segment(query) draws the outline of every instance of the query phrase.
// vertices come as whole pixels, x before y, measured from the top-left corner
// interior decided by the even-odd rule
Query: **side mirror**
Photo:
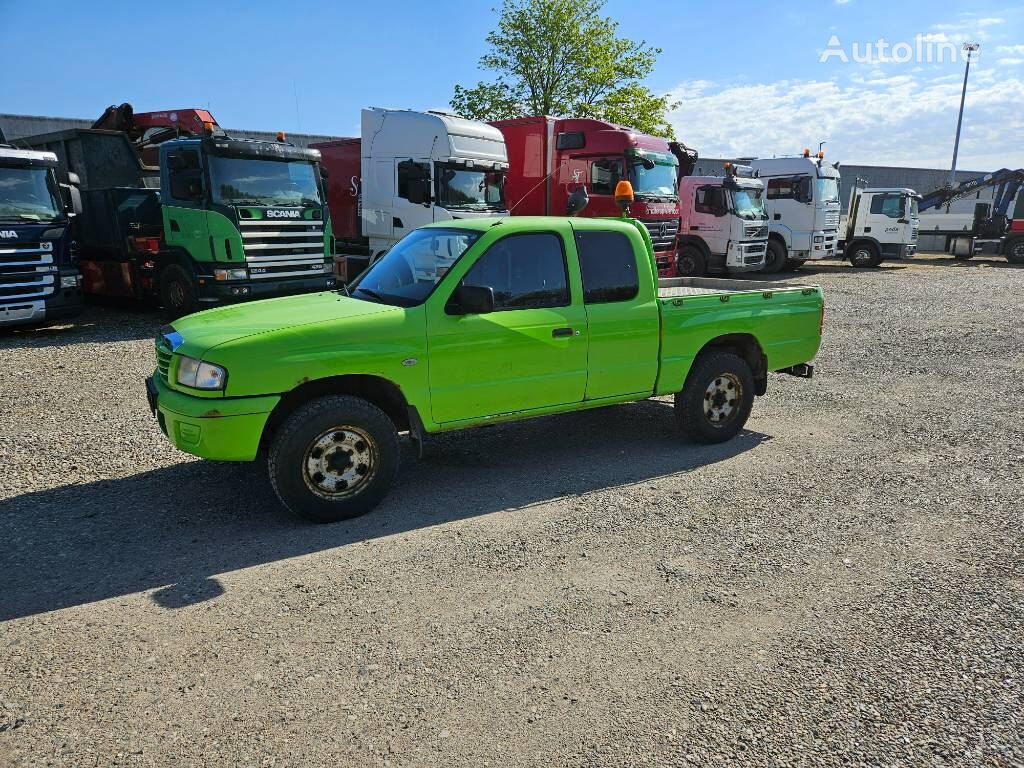
[[[495,300],[493,287],[487,286],[463,285],[456,286],[446,306],[446,313],[453,315],[485,314],[495,311]]]
[[[585,186],[581,186],[574,190],[568,195],[567,206],[567,212],[569,216],[574,216],[584,209],[589,204],[589,197]]]
[[[321,179],[326,180],[329,178],[329,172],[322,164],[319,168],[319,172]]]
[[[80,176],[76,173],[72,172],[68,172],[68,183],[76,187],[80,187],[81,183]]]
[[[429,178],[415,178],[408,181],[407,194],[407,198],[411,203],[427,205],[431,202],[430,189],[430,182]]]
[[[77,186],[70,184],[61,184],[60,189],[62,200],[65,210],[69,217],[80,215],[82,211],[81,193]]]

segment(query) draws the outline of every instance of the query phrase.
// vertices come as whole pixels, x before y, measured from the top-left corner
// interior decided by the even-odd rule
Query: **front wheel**
[[[786,259],[786,270],[796,271],[800,269],[804,264],[806,260],[804,259]]]
[[[677,270],[680,277],[701,277],[707,275],[707,264],[703,252],[695,246],[689,245],[681,247],[677,256]]]
[[[397,431],[389,417],[373,404],[357,397],[334,395],[313,400],[289,415],[274,436],[268,456],[268,472],[271,483],[281,503],[292,513],[317,523],[335,522],[360,516],[372,510],[387,493],[397,472],[400,454]]]
[[[851,250],[849,256],[849,261],[853,267],[862,268],[873,268],[878,266],[881,262],[881,257],[878,248],[872,243],[866,242],[855,245]]]
[[[786,266],[788,261],[786,248],[783,244],[775,240],[769,240],[767,247],[765,263],[761,270],[763,273],[776,273],[782,271]]]
[[[695,442],[714,443],[726,441],[734,436],[743,428],[751,413],[754,397],[754,378],[749,365],[744,359],[729,351],[712,351],[700,355],[694,363],[682,390],[675,395],[674,411],[677,422],[685,437]]]
[[[192,277],[184,268],[177,264],[169,264],[161,273],[159,283],[159,294],[164,313],[167,320],[175,320],[197,310],[196,290]]]

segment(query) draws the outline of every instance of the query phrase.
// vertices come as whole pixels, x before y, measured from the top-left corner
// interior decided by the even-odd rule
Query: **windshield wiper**
[[[356,293],[364,293],[381,303],[388,303],[384,295],[371,289],[365,288],[361,286],[357,286],[355,290]]]

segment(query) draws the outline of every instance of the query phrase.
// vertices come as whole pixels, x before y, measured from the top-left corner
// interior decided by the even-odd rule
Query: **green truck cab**
[[[399,464],[399,431],[406,431],[419,446],[426,434],[674,394],[676,418],[685,436],[702,442],[719,442],[734,436],[748,419],[755,395],[765,394],[769,371],[810,376],[822,331],[823,299],[819,288],[703,278],[658,279],[650,238],[642,224],[632,219],[508,217],[441,222],[415,230],[393,247],[346,292],[333,291],[212,309],[166,325],[156,342],[157,370],[147,382],[149,401],[165,434],[178,449],[209,459],[252,461],[265,454],[271,482],[285,508],[321,523],[357,516],[371,510],[387,492]]]

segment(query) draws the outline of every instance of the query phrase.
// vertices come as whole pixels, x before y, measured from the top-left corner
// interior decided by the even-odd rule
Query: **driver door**
[[[587,380],[587,318],[580,297],[578,270],[570,277],[567,243],[571,244],[568,225],[553,223],[552,231],[509,234],[492,242],[459,281],[448,281],[428,303],[427,330],[432,418],[437,424],[459,422],[580,402],[584,399]],[[451,302],[451,295],[458,283],[491,287],[495,294],[495,311],[484,314],[460,314]]]

